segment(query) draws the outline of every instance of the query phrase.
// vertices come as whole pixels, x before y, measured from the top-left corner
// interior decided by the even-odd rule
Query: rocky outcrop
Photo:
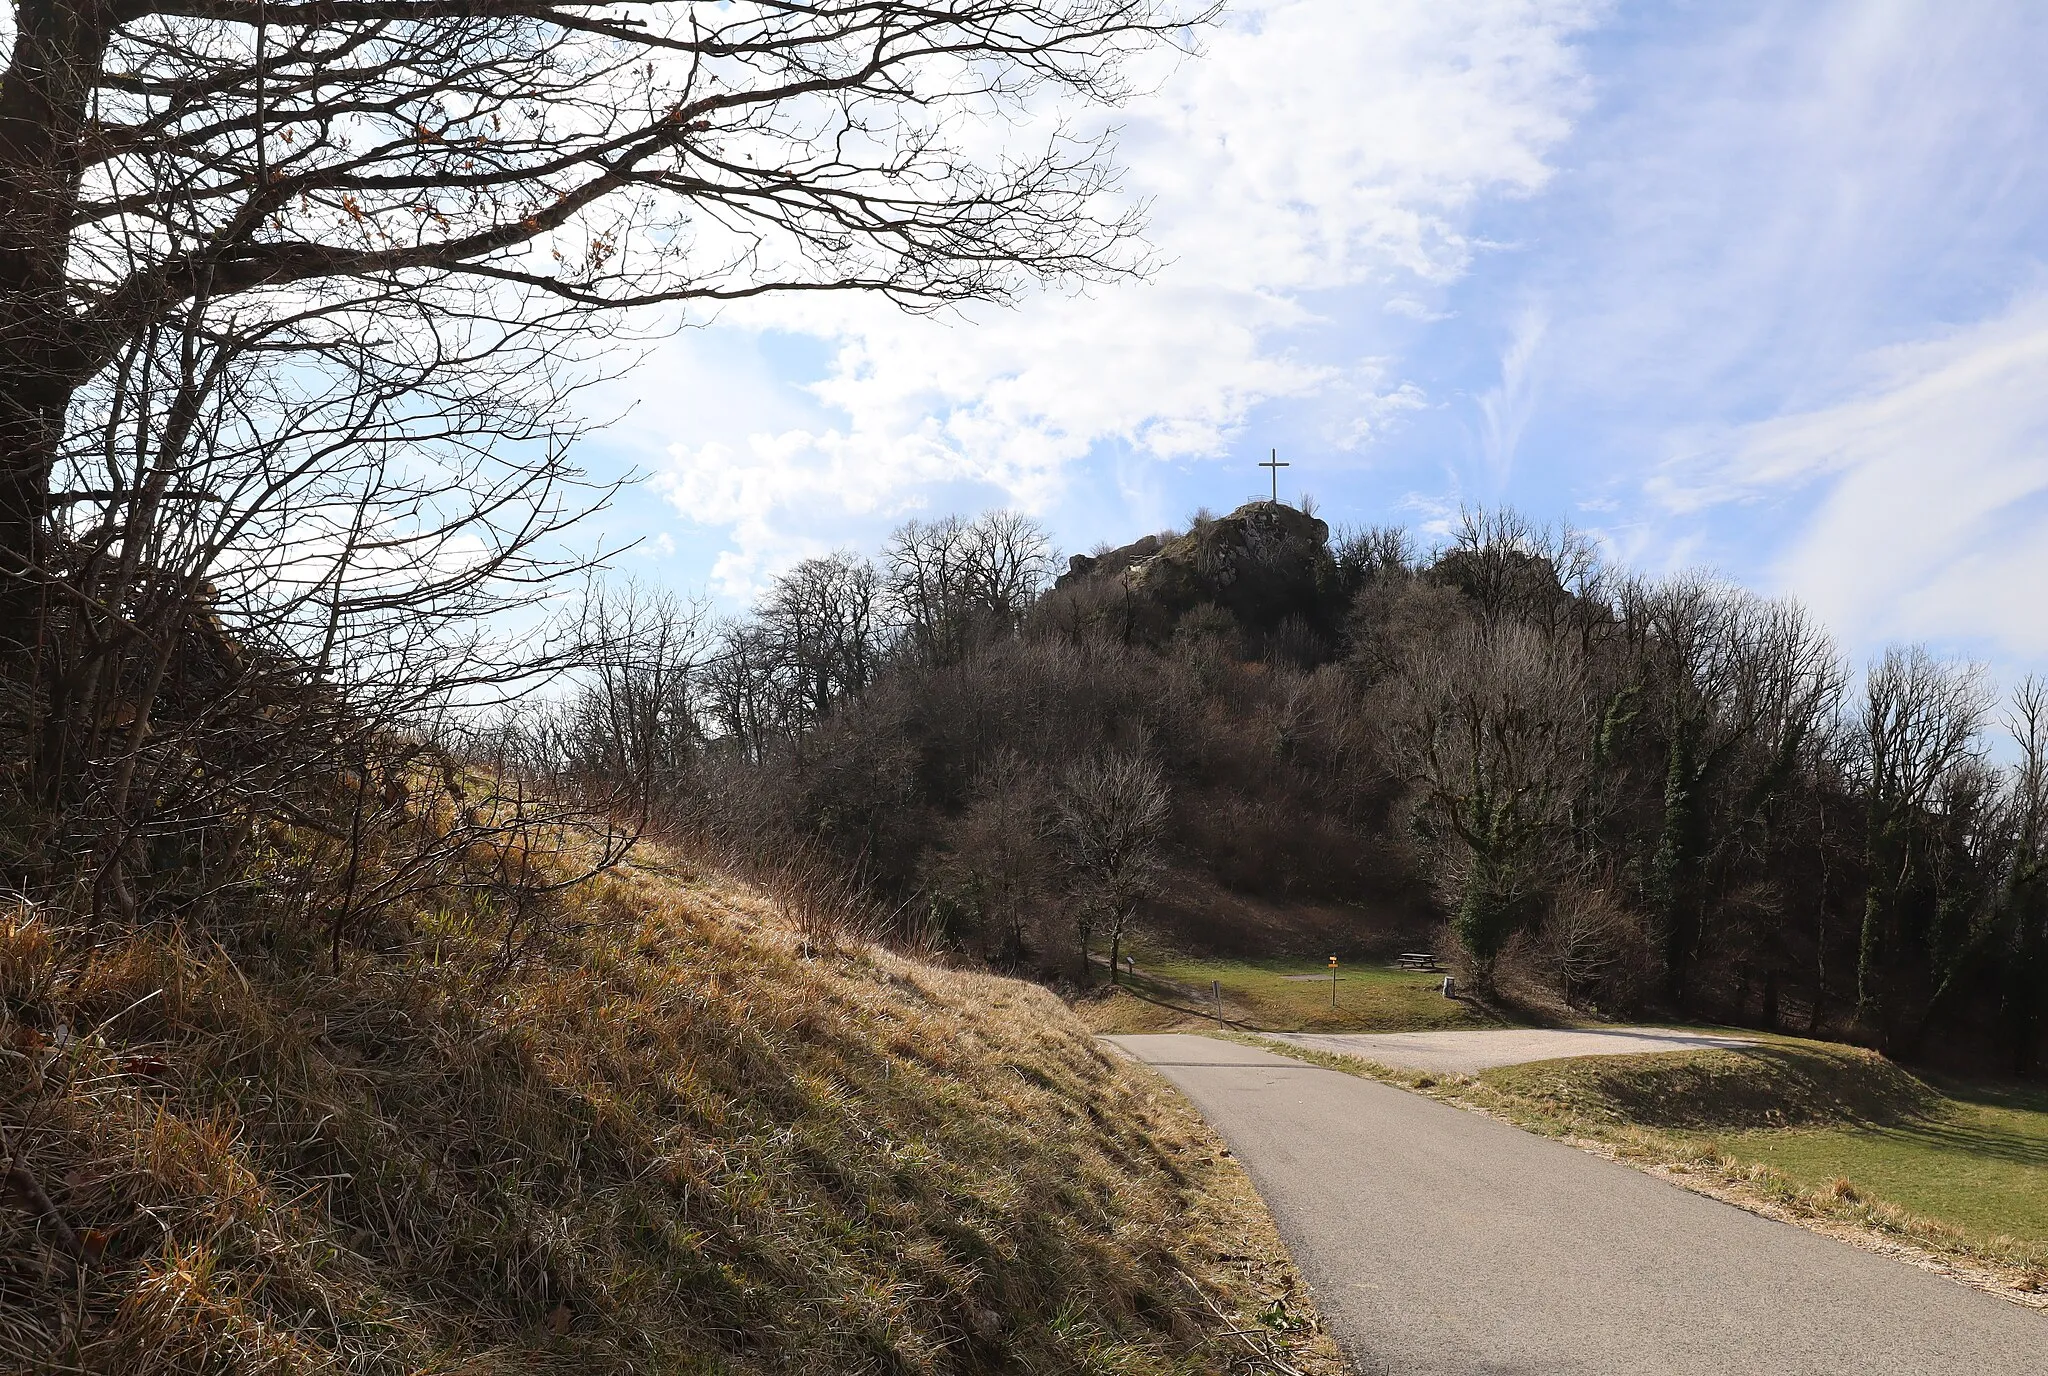
[[[1124,572],[1158,554],[1163,544],[1159,535],[1148,535],[1133,543],[1098,555],[1075,555],[1070,557],[1068,573],[1057,578],[1054,586],[1063,587],[1088,578],[1110,576]]]
[[[1247,629],[1268,630],[1293,615],[1319,625],[1336,602],[1337,571],[1327,545],[1327,523],[1296,508],[1273,502],[1253,502],[1220,519],[1201,522],[1191,532],[1163,542],[1155,535],[1099,556],[1076,556],[1058,585],[1067,586],[1082,580],[1120,578],[1170,622],[1198,605],[1211,604],[1230,610]]]

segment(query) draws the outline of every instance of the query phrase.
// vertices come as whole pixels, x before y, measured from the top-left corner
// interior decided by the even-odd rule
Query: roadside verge
[[[1405,1070],[1262,1036],[1211,1033],[1224,1039],[1409,1090],[1556,1139],[1766,1217],[1792,1223],[1938,1273],[2032,1309],[2048,1311],[2048,1243],[2015,1239],[1908,1210],[1845,1178],[1805,1182],[1746,1151],[1765,1134],[1833,1124],[1862,1128],[1932,1120],[1949,1111],[1939,1092],[1871,1053],[1854,1048],[1792,1043],[1739,1050],[1690,1051],[1538,1062],[1489,1070],[1476,1075]]]

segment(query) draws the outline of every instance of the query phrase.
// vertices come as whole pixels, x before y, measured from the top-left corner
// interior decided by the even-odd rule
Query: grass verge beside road
[[[1847,1180],[1857,1189],[1920,1215],[1949,1221],[1979,1238],[2009,1235],[2041,1252],[2048,1252],[2048,1092],[1944,1083],[1940,1111],[1926,1116],[1848,1128],[1818,1128],[1751,1134],[1732,1140],[1728,1148],[1776,1169],[1809,1188],[1826,1188],[1831,1180]]]
[[[2048,1308],[2048,1093],[1919,1079],[1873,1053],[1835,1045],[1774,1038],[1752,1048],[1542,1061],[1465,1076],[1408,1072],[1254,1037],[1242,1038],[1267,1050],[1400,1085],[1595,1150],[1772,1216],[1853,1235],[1862,1242],[1915,1249],[2012,1299]]]

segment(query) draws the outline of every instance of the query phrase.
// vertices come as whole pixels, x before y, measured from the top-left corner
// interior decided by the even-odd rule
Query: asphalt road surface
[[[1710,1374],[2041,1376],[2048,1371],[2048,1318],[1944,1278],[1790,1225],[1764,1219],[1566,1145],[1392,1087],[1213,1038],[1159,1035],[1108,1039],[1179,1085],[1228,1142],[1268,1204],[1331,1329],[1363,1376],[1536,1376]]]
[[[1491,1067],[1566,1057],[1639,1054],[1709,1048],[1733,1048],[1755,1045],[1751,1039],[1643,1027],[1603,1029],[1493,1029],[1380,1034],[1338,1033],[1268,1033],[1275,1039],[1309,1048],[1357,1057],[1391,1067],[1426,1071],[1475,1073]]]

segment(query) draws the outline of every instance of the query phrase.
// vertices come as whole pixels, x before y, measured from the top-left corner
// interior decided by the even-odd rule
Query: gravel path
[[[1178,1084],[1231,1145],[1269,1206],[1330,1327],[1363,1376],[1958,1376],[2039,1376],[2048,1369],[2048,1319],[1900,1262],[1694,1194],[1625,1166],[1413,1093],[1217,1039],[1195,1036],[1124,1036],[1107,1039]]]
[[[1323,1051],[1353,1056],[1395,1068],[1472,1074],[1491,1067],[1567,1057],[1635,1054],[1716,1047],[1741,1047],[1755,1044],[1749,1039],[1640,1027],[1596,1030],[1501,1029],[1379,1034],[1272,1033],[1273,1039]]]

